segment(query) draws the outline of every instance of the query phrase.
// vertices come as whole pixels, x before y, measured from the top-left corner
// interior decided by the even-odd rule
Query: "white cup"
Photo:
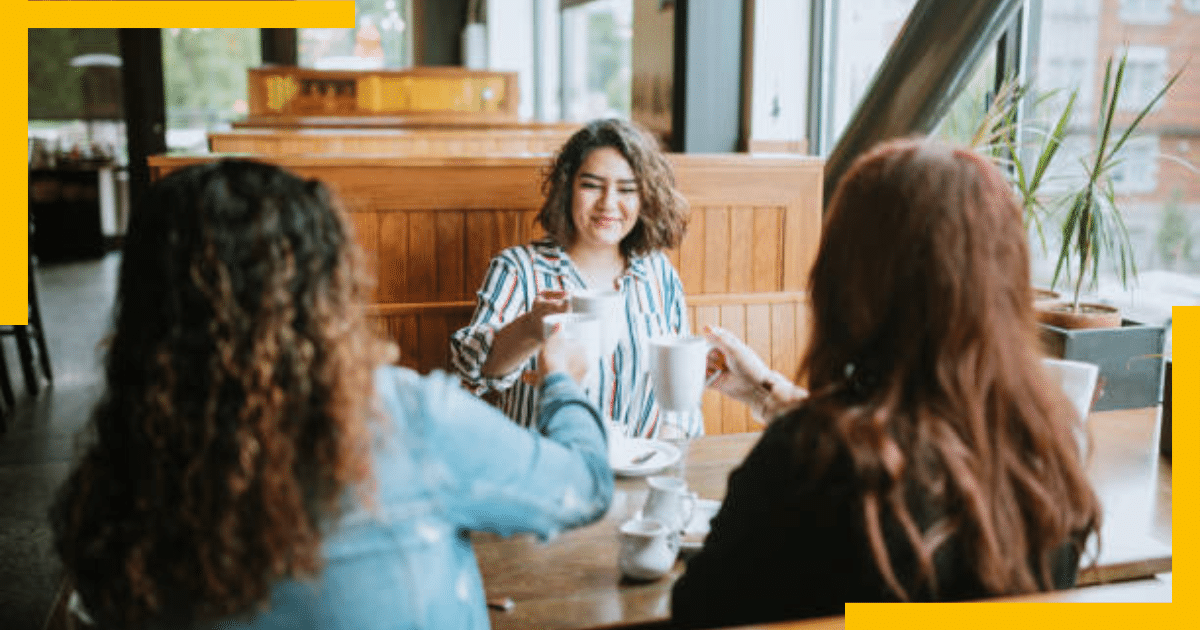
[[[694,492],[689,492],[685,481],[682,477],[668,476],[654,476],[646,479],[650,490],[643,508],[643,517],[661,522],[673,531],[680,532],[690,521],[696,506],[697,496]]]
[[[619,291],[611,290],[573,292],[570,297],[572,312],[590,315],[600,323],[601,333],[600,351],[602,356],[613,353],[625,329],[624,300]]]
[[[585,314],[577,313],[558,313],[545,316],[542,320],[542,334],[544,339],[552,335],[555,325],[561,325],[561,334],[582,344],[585,350],[588,368],[588,372],[585,378],[584,389],[589,388],[598,373],[597,365],[599,360],[600,336],[600,324],[595,318]]]
[[[667,574],[673,566],[678,555],[679,547],[679,535],[659,521],[643,518],[636,518],[625,522],[620,528],[620,547],[618,561],[619,569],[624,576],[637,580],[653,580]]]
[[[699,407],[705,384],[706,357],[710,346],[703,337],[695,335],[687,336],[666,335],[650,339],[650,369],[657,402],[661,409],[673,412],[691,412]]]
[[[1099,376],[1099,365],[1080,361],[1050,358],[1043,358],[1043,365],[1050,376],[1058,382],[1078,413],[1081,422],[1086,421],[1090,412]],[[1080,453],[1086,453],[1086,433],[1082,433],[1076,436],[1080,446]]]

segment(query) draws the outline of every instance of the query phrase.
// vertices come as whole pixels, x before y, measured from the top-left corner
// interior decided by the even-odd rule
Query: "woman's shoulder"
[[[548,263],[556,263],[565,256],[564,249],[549,237],[523,244],[515,245],[505,248],[495,255],[492,260],[493,264],[502,264],[514,267],[523,268]]]

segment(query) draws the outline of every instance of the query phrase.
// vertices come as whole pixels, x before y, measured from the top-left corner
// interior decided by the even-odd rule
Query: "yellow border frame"
[[[24,233],[27,204],[27,168],[22,168],[17,147],[27,143],[27,80],[17,74],[27,68],[27,28],[103,27],[148,28],[175,27],[346,27],[354,25],[353,2],[340,0],[300,2],[289,5],[259,1],[238,2],[235,11],[216,11],[210,2],[21,2],[12,25],[3,27],[0,49],[11,62],[3,65],[13,97],[4,113],[10,121],[4,135],[3,189],[14,196],[0,211],[0,307],[0,323],[25,324],[25,273],[27,240]],[[1178,533],[1193,531],[1197,463],[1187,455],[1200,429],[1186,421],[1200,416],[1200,307],[1174,307],[1174,440],[1181,457],[1173,459],[1172,480],[1182,480],[1173,497],[1173,574],[1174,604],[1099,604],[1095,605],[995,604],[913,604],[907,605],[851,604],[846,607],[847,628],[1001,628],[1008,630],[1034,623],[1038,627],[1082,626],[1089,628],[1181,627],[1194,601],[1191,562],[1196,541]],[[222,2],[222,10],[235,8]]]

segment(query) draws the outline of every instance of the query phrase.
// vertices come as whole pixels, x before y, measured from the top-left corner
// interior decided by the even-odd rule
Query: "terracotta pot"
[[[1051,302],[1058,302],[1062,300],[1061,295],[1057,292],[1052,290],[1033,287],[1032,289],[1033,297],[1033,301],[1035,305]]]
[[[1088,303],[1080,303],[1078,312],[1074,312],[1070,303],[1064,302],[1035,303],[1038,321],[1045,324],[1067,329],[1108,328],[1120,327],[1122,323],[1122,318],[1118,309],[1107,305]]]

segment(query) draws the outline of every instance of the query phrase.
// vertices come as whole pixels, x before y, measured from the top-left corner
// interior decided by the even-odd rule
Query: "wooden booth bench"
[[[209,149],[215,153],[243,153],[278,156],[317,155],[351,155],[362,156],[377,155],[427,157],[475,156],[532,154],[551,155],[561,147],[578,127],[562,126],[549,126],[542,128],[499,127],[380,129],[292,129],[288,128],[240,129],[209,134]]]
[[[469,321],[489,260],[504,247],[527,242],[542,235],[533,219],[543,200],[539,185],[548,157],[398,158],[299,155],[258,157],[330,184],[347,209],[378,278],[370,314],[400,346],[403,364],[423,372],[448,366],[449,335]],[[807,341],[806,280],[816,252],[821,221],[823,161],[814,157],[782,156],[671,154],[679,188],[691,203],[691,221],[683,245],[668,253],[682,277],[693,331],[711,323],[729,329],[778,369],[789,374],[798,363]],[[758,430],[745,407],[709,391],[702,404],[708,434]],[[219,155],[155,156],[148,160],[154,178],[187,164],[218,159]]]

